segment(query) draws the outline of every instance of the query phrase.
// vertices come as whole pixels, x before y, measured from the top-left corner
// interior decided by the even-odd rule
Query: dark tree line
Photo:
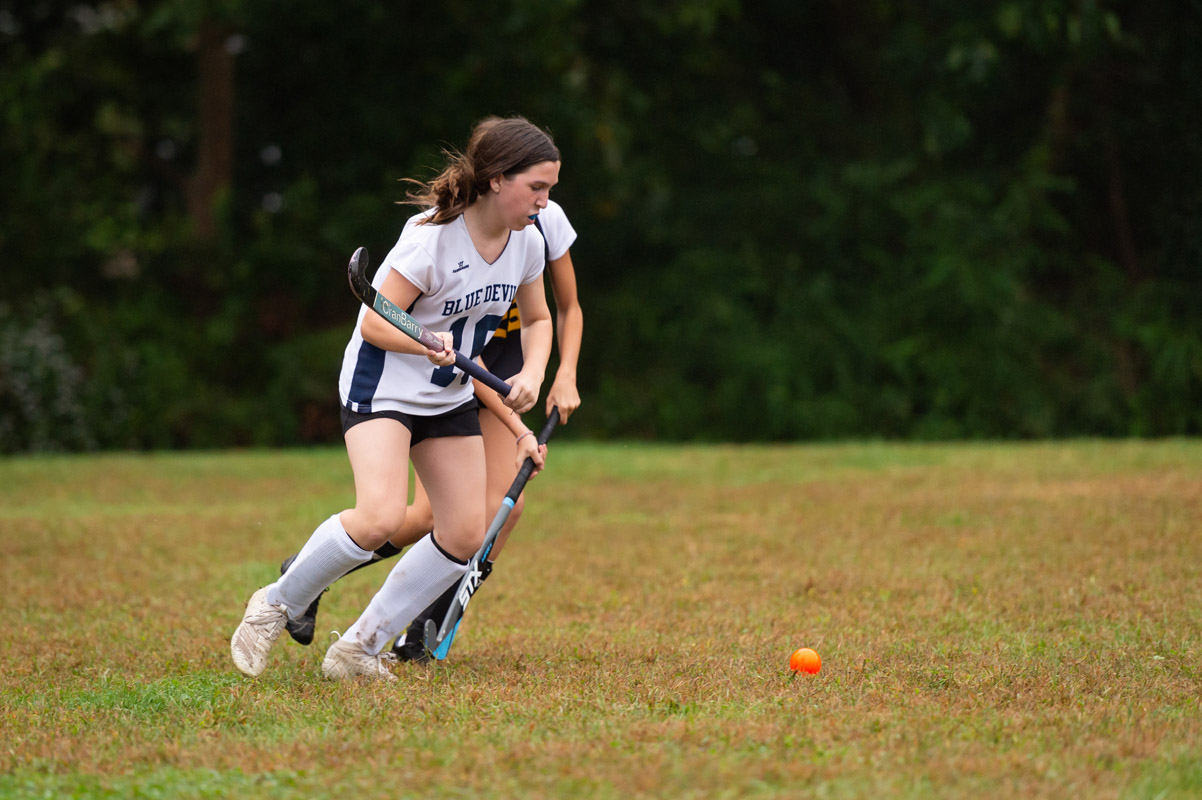
[[[60,3],[0,1],[0,450],[292,445],[336,440],[335,375],[356,306],[343,277],[349,252],[364,244],[383,257],[408,214],[399,178],[427,176],[481,115],[522,113],[552,131],[566,159],[556,196],[581,234],[573,250],[587,322],[580,378],[585,404],[567,432],[579,435],[721,440],[1179,435],[1202,434],[1202,1],[1016,0],[1001,3],[684,0],[662,3],[519,0],[507,3],[257,2],[250,0]]]

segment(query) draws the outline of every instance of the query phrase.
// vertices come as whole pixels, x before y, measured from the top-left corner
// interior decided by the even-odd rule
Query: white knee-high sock
[[[405,552],[361,616],[344,634],[344,638],[355,639],[369,655],[376,655],[420,613],[466,572],[466,565],[454,559],[437,546],[432,535],[427,535]]]
[[[335,514],[320,524],[314,532],[284,576],[268,588],[267,601],[273,605],[285,604],[289,618],[295,618],[304,612],[312,601],[331,584],[352,568],[371,559],[374,554],[359,547],[346,532],[341,523],[339,514]]]

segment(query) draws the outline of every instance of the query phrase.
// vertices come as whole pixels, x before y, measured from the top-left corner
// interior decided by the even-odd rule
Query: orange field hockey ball
[[[819,672],[821,668],[821,658],[815,651],[809,648],[800,648],[791,655],[789,663],[791,669],[795,672],[803,672],[811,674],[815,674]]]

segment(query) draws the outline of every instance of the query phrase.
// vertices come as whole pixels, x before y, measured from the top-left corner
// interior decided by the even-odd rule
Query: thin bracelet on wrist
[[[521,439],[528,435],[532,435],[534,431],[527,430],[515,439],[515,444],[521,441]]]

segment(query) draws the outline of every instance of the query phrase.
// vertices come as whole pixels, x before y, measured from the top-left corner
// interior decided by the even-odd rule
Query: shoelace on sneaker
[[[281,613],[280,609],[268,604],[261,610],[244,618],[243,623],[245,627],[242,631],[252,633],[260,641],[269,640],[282,629],[287,618],[286,612]]]
[[[375,656],[369,655],[356,648],[351,657],[361,663],[366,662],[371,662],[374,669],[378,674],[382,674],[394,677],[392,672],[387,667],[385,662],[394,663],[399,663],[396,655],[389,650],[383,651]],[[329,635],[337,642],[343,640],[341,634],[337,630],[332,630]]]
[[[389,650],[386,650],[374,657],[377,662],[377,669],[382,673],[392,674],[388,668],[387,664],[395,664],[399,663],[396,655]]]
[[[244,622],[255,625],[265,625],[282,626],[284,622],[287,618],[286,613],[282,614],[278,608],[267,606],[267,608],[255,614],[245,617]]]

